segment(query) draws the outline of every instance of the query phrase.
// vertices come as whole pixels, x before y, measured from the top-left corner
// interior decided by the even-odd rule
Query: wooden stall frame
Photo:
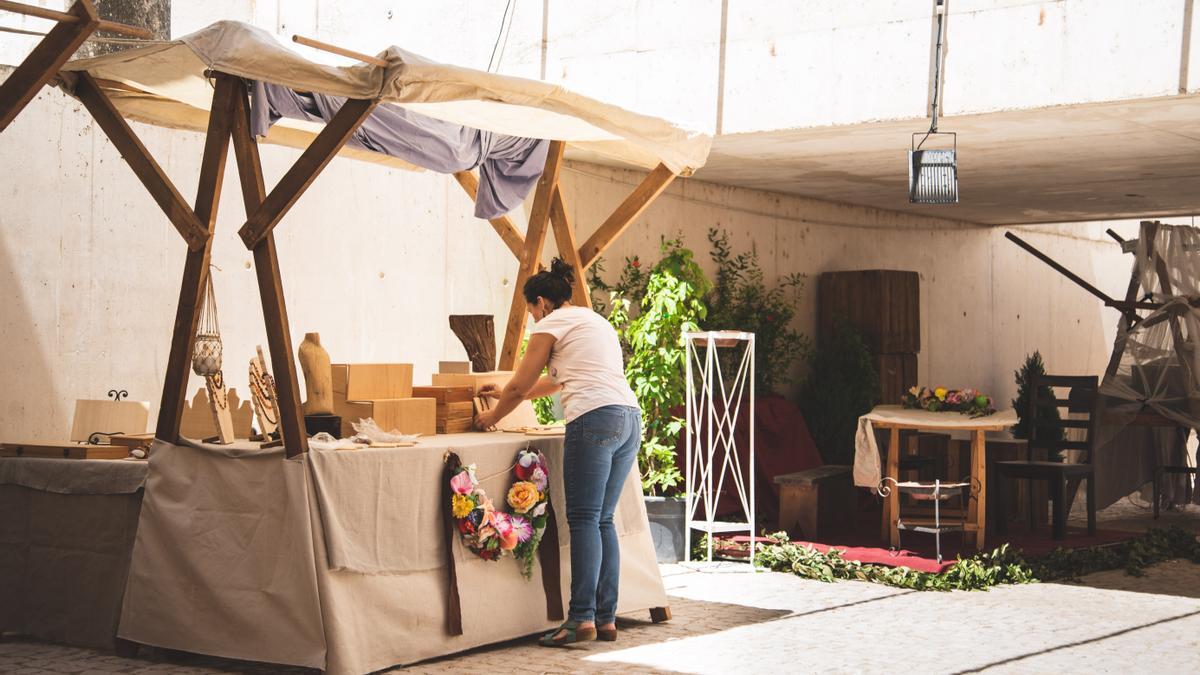
[[[189,205],[105,93],[105,88],[130,89],[125,85],[98,80],[86,72],[58,72],[94,30],[106,30],[136,37],[152,37],[146,30],[100,20],[90,0],[77,0],[67,13],[0,0],[0,8],[60,21],[0,87],[0,132],[12,121],[44,85],[58,77],[73,90],[186,243],[187,250],[155,437],[178,443],[196,327],[211,258],[213,237],[228,149],[232,140],[248,219],[238,233],[254,257],[280,407],[280,428],[288,458],[308,451],[299,397],[298,377],[291,342],[273,230],[379,103],[375,100],[348,100],[269,193],[265,189],[257,143],[249,129],[248,93],[239,77],[210,71],[215,84],[195,206]],[[560,256],[575,268],[577,278],[571,302],[590,307],[590,294],[585,281],[586,271],[670,183],[676,175],[660,162],[582,245],[578,245],[559,182],[566,142],[553,140],[548,150],[545,170],[539,180],[524,236],[507,215],[488,220],[519,263],[498,369],[513,370],[528,315],[522,292],[523,283],[539,269],[547,231],[552,228]],[[296,35],[297,42],[375,64],[380,60]],[[479,180],[472,171],[454,173],[455,179],[474,202]]]

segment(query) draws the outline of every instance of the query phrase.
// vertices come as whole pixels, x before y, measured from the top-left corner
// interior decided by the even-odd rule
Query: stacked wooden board
[[[413,397],[413,364],[332,364],[332,376],[334,413],[342,418],[341,437],[354,436],[353,422],[372,417],[382,431],[397,431],[404,434],[434,435],[437,431],[436,418],[437,403],[434,399]]]
[[[472,430],[473,416],[472,390],[470,386],[433,385],[413,387],[413,397],[433,399],[436,403],[435,423],[438,434],[464,433]]]
[[[458,387],[469,387],[472,397],[476,396],[485,385],[492,385],[501,390],[513,376],[512,371],[494,371],[494,372],[462,374],[444,373],[433,374],[433,385],[437,386]],[[539,423],[531,401],[522,401],[514,411],[498,422],[496,428],[501,430],[515,428],[536,427]]]
[[[820,340],[833,339],[838,326],[843,322],[857,331],[870,351],[880,380],[880,403],[898,404],[906,390],[918,384],[918,353],[920,349],[920,309],[919,276],[917,272],[889,270],[852,271],[827,272],[820,275],[818,285],[818,328]]]

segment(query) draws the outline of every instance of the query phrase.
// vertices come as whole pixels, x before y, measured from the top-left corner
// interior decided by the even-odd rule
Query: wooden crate
[[[335,401],[339,398],[348,401],[362,401],[384,399],[399,399],[413,397],[413,364],[390,363],[388,364],[332,364],[332,385]]]
[[[335,397],[334,403],[335,413],[342,418],[342,438],[354,435],[352,424],[366,418],[373,418],[379,428],[385,431],[398,431],[405,434],[433,435],[437,433],[436,414],[436,400],[429,398],[405,398],[381,399],[366,401],[345,401]]]
[[[919,276],[917,272],[886,270],[833,271],[821,274],[818,281],[818,335],[821,340],[828,339],[833,335],[839,318],[858,330],[870,351],[883,354],[916,353],[920,351]]]
[[[512,377],[512,371],[494,371],[487,373],[455,374],[435,373],[432,378],[434,386],[457,387],[469,387],[473,396],[482,386],[490,384],[502,389]],[[500,429],[522,427],[530,427],[539,425],[535,411],[530,401],[522,401],[514,411],[500,421],[496,427]]]
[[[905,393],[908,389],[918,384],[917,377],[918,355],[913,353],[905,354],[878,354],[873,357],[874,363],[879,379],[880,387],[879,404],[896,405],[900,404]]]
[[[850,466],[828,465],[799,472],[776,476],[774,480],[780,487],[779,525],[795,540],[814,541],[853,529],[856,503]]]

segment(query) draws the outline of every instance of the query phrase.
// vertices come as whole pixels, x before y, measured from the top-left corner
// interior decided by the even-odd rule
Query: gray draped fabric
[[[378,105],[349,141],[349,145],[399,158],[420,167],[443,173],[452,173],[479,167],[480,184],[476,200],[475,216],[486,219],[496,218],[516,208],[533,188],[542,173],[548,148],[548,141],[497,134],[436,119],[389,104]],[[283,86],[253,81],[251,91],[251,131],[257,136],[264,136],[275,122],[284,117],[315,122],[329,122],[344,102],[345,98],[312,93],[300,93]]]

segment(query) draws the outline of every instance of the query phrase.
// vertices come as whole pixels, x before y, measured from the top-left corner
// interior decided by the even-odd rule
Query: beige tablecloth
[[[854,480],[855,486],[878,488],[882,479],[881,460],[873,423],[878,422],[904,425],[931,431],[969,431],[982,428],[1006,428],[1016,424],[1018,420],[1015,410],[1009,409],[1000,411],[988,416],[973,418],[957,412],[931,412],[919,409],[908,409],[893,405],[875,406],[868,414],[859,417],[855,440]]]
[[[467,434],[426,438],[413,448],[314,452],[286,461],[279,450],[261,452],[248,444],[232,447],[155,444],[120,626],[120,637],[147,644],[227,657],[322,668],[332,673],[365,673],[549,629],[539,567],[527,581],[512,558],[489,563],[465,552],[454,538],[465,635],[451,638],[445,631],[447,576],[442,560],[441,499],[442,457],[452,447],[466,463],[477,463],[480,476],[499,474],[482,484],[498,503],[512,478],[506,471],[518,449],[530,443],[546,453],[551,469],[551,496],[559,517],[564,603],[569,587],[569,537],[562,498],[562,438],[502,434]],[[635,471],[630,474],[616,514],[622,554],[620,613],[667,605]]]

